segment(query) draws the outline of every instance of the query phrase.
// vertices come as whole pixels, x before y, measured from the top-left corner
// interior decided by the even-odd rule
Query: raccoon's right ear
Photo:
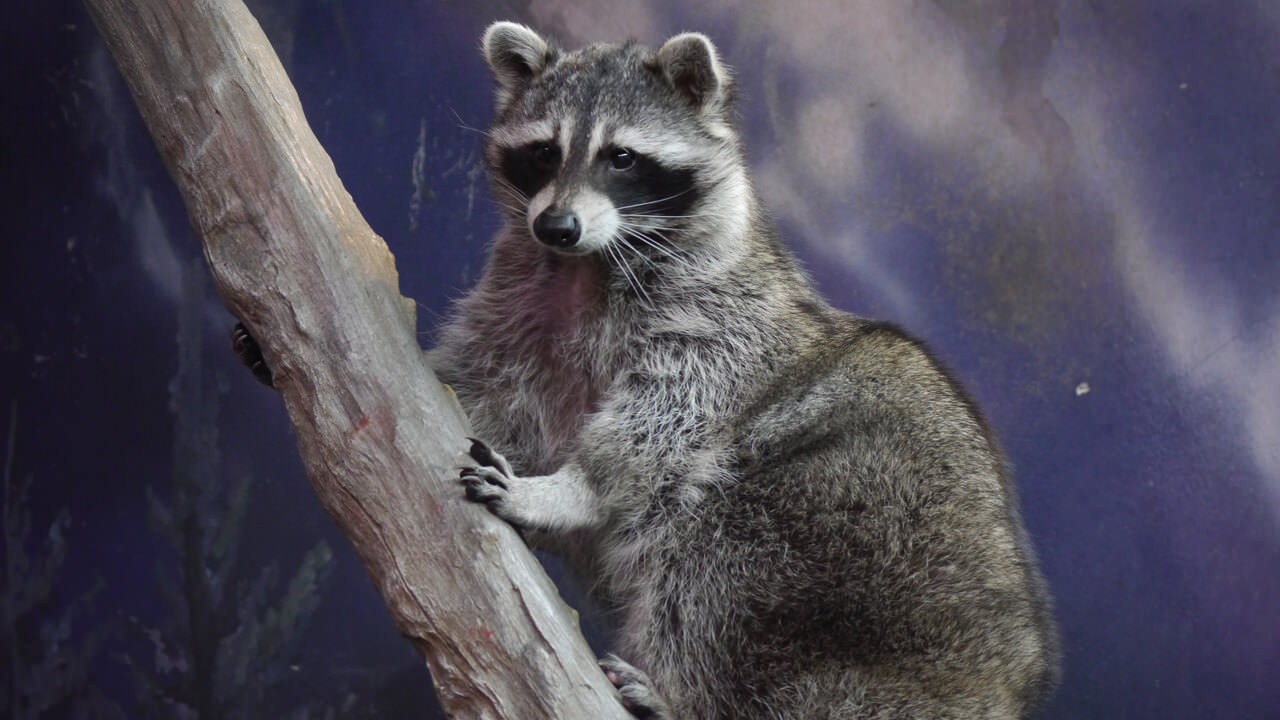
[[[554,47],[527,26],[507,21],[498,21],[489,26],[483,36],[482,45],[484,54],[497,82],[497,101],[499,109],[504,108],[528,83],[548,66],[557,53]]]

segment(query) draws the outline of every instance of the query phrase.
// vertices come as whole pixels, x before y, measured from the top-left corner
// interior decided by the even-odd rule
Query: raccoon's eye
[[[544,169],[553,169],[558,166],[560,153],[559,149],[556,145],[549,143],[537,143],[529,147],[530,157],[537,166]]]
[[[611,167],[615,170],[621,171],[625,171],[634,167],[637,160],[637,156],[632,150],[625,148],[615,148],[609,152],[609,159]]]

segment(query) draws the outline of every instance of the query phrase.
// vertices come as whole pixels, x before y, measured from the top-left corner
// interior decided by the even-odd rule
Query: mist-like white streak
[[[185,260],[178,243],[191,241],[190,236],[174,235],[156,205],[155,195],[138,169],[138,154],[141,149],[130,138],[131,124],[137,116],[132,107],[134,101],[119,78],[105,45],[99,44],[90,51],[87,67],[89,85],[102,110],[99,116],[103,122],[88,140],[102,148],[104,155],[95,183],[97,190],[115,209],[121,228],[119,236],[133,245],[134,257],[144,275],[165,299],[177,306],[184,291]],[[215,294],[207,293],[203,300],[203,312],[210,327],[216,327],[227,322],[226,310]],[[166,174],[161,182],[170,182]]]
[[[132,108],[133,101],[119,80],[112,61],[104,45],[99,44],[90,52],[88,66],[89,82],[95,98],[102,109],[100,116],[103,122],[92,141],[100,144],[106,154],[96,179],[97,189],[113,206],[124,229],[124,235],[133,241],[137,258],[147,277],[171,300],[176,301],[181,291],[181,266],[170,235],[156,207],[151,190],[144,183],[138,172],[129,139],[129,123],[135,115]]]
[[[1228,279],[1205,277],[1204,271],[1161,249],[1160,238],[1172,235],[1171,223],[1158,219],[1154,213],[1143,213],[1140,200],[1117,208],[1117,261],[1124,270],[1130,297],[1164,350],[1166,360],[1180,382],[1198,391],[1221,397],[1233,414],[1211,432],[1230,434],[1235,427],[1242,433],[1255,465],[1267,481],[1267,492],[1280,512],[1280,301],[1273,300],[1269,311],[1263,314],[1273,320],[1258,327],[1248,325],[1232,286]]]
[[[1052,92],[1071,99],[1059,104],[1073,129],[1078,164],[1093,183],[1094,195],[1104,202],[1115,224],[1113,264],[1121,273],[1131,306],[1162,349],[1168,370],[1181,386],[1169,389],[1172,395],[1217,397],[1231,415],[1217,421],[1237,427],[1276,509],[1280,514],[1280,293],[1268,298],[1270,323],[1251,323],[1242,305],[1258,298],[1245,299],[1230,278],[1208,274],[1213,271],[1191,258],[1180,257],[1177,249],[1196,246],[1181,235],[1178,212],[1195,212],[1196,199],[1174,196],[1173,190],[1161,184],[1160,173],[1138,147],[1139,132],[1125,121],[1135,108],[1150,107],[1150,79],[1138,75],[1129,62],[1100,46],[1083,46],[1056,67]],[[1213,433],[1231,433],[1224,425],[1215,424]],[[1104,86],[1096,81],[1099,76],[1109,79]]]

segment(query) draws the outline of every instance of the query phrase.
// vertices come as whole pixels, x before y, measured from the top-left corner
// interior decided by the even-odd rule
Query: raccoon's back
[[[743,418],[734,446],[733,479],[694,511],[671,510],[671,538],[653,547],[672,549],[657,565],[662,568],[656,627],[664,628],[673,647],[700,654],[699,638],[718,636],[720,657],[697,665],[734,669],[699,682],[725,683],[728,696],[745,687],[741,700],[773,694],[776,702],[808,693],[815,709],[825,702],[848,702],[857,687],[861,703],[906,712],[924,697],[938,698],[936,706],[920,706],[925,716],[1021,717],[1050,684],[1056,665],[1056,642],[1045,591],[1024,534],[1002,460],[975,408],[951,379],[920,346],[891,327],[847,317],[835,324],[826,344],[817,345],[780,371],[776,384]]]

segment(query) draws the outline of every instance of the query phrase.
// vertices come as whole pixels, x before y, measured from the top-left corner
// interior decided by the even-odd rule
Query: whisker
[[[712,219],[717,220],[727,220],[735,216],[729,213],[710,211],[705,210],[697,212],[690,212],[678,215],[655,214],[643,212],[623,213],[619,214],[628,218],[650,218],[666,220]]]
[[[523,213],[527,212],[527,205],[517,202],[513,202],[509,199],[503,198],[496,198],[493,203],[501,208],[515,212]]]
[[[666,241],[666,233],[673,232],[677,229],[670,227],[664,223],[646,223],[631,221],[624,221],[622,224],[634,230],[660,235]]]
[[[652,301],[639,279],[621,254],[622,250],[613,243],[609,243],[605,246],[608,253],[620,270],[629,286],[634,290],[638,298],[648,307],[652,310],[653,306]],[[619,245],[626,246],[625,242]]]
[[[644,263],[655,270],[663,269],[659,263],[639,250],[630,240],[630,238],[623,236],[616,239],[620,245],[624,246],[629,250]]]
[[[634,289],[630,276],[625,272],[625,263],[619,259],[616,248],[611,243],[604,246],[605,252],[611,264],[619,269],[628,286]]]
[[[618,212],[664,203],[679,197],[692,191],[694,188],[691,187],[681,191],[665,197],[617,207]]]
[[[501,188],[506,190],[511,193],[523,202],[528,202],[529,198],[526,194],[510,182],[500,178],[496,178],[495,183]]]
[[[691,270],[694,266],[689,256],[680,254],[676,249],[657,242],[645,234],[633,228],[623,225],[622,230],[628,237],[639,241],[663,255],[673,262]],[[633,248],[637,254],[644,258],[657,267],[656,263],[638,250]]]
[[[705,212],[688,213],[677,215],[663,215],[648,213],[618,213],[623,217],[627,218],[673,220],[710,218],[715,219],[725,219],[731,217],[731,214],[716,212]]]
[[[631,266],[626,263],[625,270],[630,276],[639,295],[643,300],[645,305],[652,309],[653,302],[639,277]],[[622,250],[619,250],[619,256],[622,257]],[[629,247],[624,244],[623,247]]]
[[[477,133],[486,137],[487,138],[491,136],[491,133],[487,130],[468,125],[462,118],[455,108],[450,107],[449,110],[454,117],[458,127],[462,129]]]
[[[657,225],[643,225],[636,223],[623,222],[621,226],[630,236],[636,238],[675,261],[689,264],[693,255],[686,250],[679,247],[671,241],[666,233],[672,229]]]

